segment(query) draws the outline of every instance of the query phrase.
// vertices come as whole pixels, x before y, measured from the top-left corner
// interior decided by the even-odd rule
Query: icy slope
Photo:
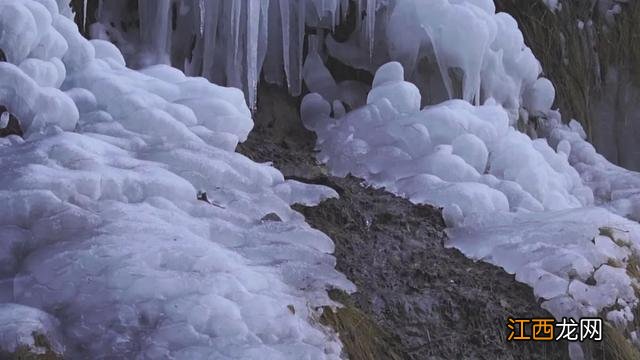
[[[584,133],[576,121],[561,126],[559,112],[551,110],[555,95],[554,87],[547,79],[539,78],[540,66],[524,42],[515,22],[508,14],[496,14],[492,1],[436,1],[426,7],[415,1],[389,1],[378,17],[377,30],[384,31],[375,43],[373,60],[369,57],[356,33],[344,43],[326,41],[328,52],[349,65],[371,71],[386,55],[400,61],[408,70],[406,83],[403,65],[394,61],[378,68],[364,106],[345,114],[343,103],[350,105],[349,99],[340,96],[339,85],[331,82],[331,75],[318,59],[322,54],[322,47],[313,48],[304,66],[310,75],[304,78],[307,87],[319,93],[305,96],[301,110],[305,125],[318,134],[319,159],[339,175],[352,173],[415,202],[440,205],[450,230],[451,243],[470,257],[486,260],[516,274],[517,279],[530,285],[555,317],[605,315],[612,323],[623,326],[633,320],[632,310],[638,303],[634,290],[637,282],[626,268],[637,259],[640,242],[640,225],[619,215],[637,219],[640,175],[611,165],[584,140]],[[420,109],[422,104],[448,98],[459,98]],[[425,103],[420,90],[431,98]],[[525,129],[530,136],[518,131],[516,127]],[[535,139],[538,134],[548,138]],[[444,87],[446,96],[439,95]]]
[[[0,331],[0,347],[16,347],[10,340],[34,330],[50,333],[56,347],[65,347],[68,358],[100,357],[201,359],[338,358],[341,344],[313,320],[316,307],[330,303],[324,290],[330,285],[349,289],[353,286],[334,269],[333,244],[327,236],[312,229],[288,206],[294,202],[313,203],[336,194],[329,189],[284,180],[282,174],[270,166],[255,163],[233,151],[253,125],[241,91],[222,88],[200,78],[190,78],[164,65],[137,72],[126,68],[121,53],[110,43],[82,38],[71,20],[60,14],[55,0],[24,1],[0,0],[0,46],[9,61],[0,65],[0,102],[20,119],[26,138],[12,137],[0,139]],[[24,314],[24,327],[10,325],[17,310]],[[210,203],[196,200],[197,191],[206,191]],[[270,212],[279,215],[268,220],[260,220]]]
[[[420,110],[420,93],[414,85],[403,80],[403,69],[399,63],[388,63],[377,71],[367,105],[337,118],[331,117],[332,106],[317,94],[305,96],[301,111],[305,125],[318,134],[319,158],[337,174],[351,173],[418,203],[429,203],[443,207],[444,217],[451,229],[451,244],[461,249],[466,255],[502,266],[519,280],[533,286],[535,294],[545,300],[544,307],[557,317],[595,315],[603,311],[612,322],[623,325],[634,319],[630,310],[638,303],[632,285],[636,281],[627,274],[626,266],[631,256],[636,256],[640,243],[640,225],[594,205],[593,193],[569,162],[568,155],[577,157],[592,148],[575,133],[573,147],[565,139],[555,150],[543,139],[534,140],[510,127],[507,111],[490,101],[485,105],[475,107],[462,100],[453,100]],[[611,229],[608,236],[598,236],[601,227]]]

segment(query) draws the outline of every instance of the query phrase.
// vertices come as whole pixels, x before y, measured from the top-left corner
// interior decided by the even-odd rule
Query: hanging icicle
[[[247,94],[249,105],[255,108],[258,76],[258,45],[260,25],[261,5],[259,0],[247,0],[247,7],[246,40],[246,62]]]
[[[171,16],[171,0],[139,0],[138,5],[140,20],[140,37],[141,41],[146,48],[146,59],[141,60],[143,64],[147,64],[170,63],[169,50],[170,52]]]
[[[199,28],[200,36],[203,36],[204,32],[204,27],[205,15],[205,9],[204,0],[199,0],[199,4],[198,4],[200,16],[199,20]]]
[[[366,9],[365,30],[366,38],[369,50],[369,54],[370,60],[373,56],[374,38],[375,27],[376,15],[376,0],[366,0]]]
[[[138,0],[139,29],[132,27],[121,29],[110,25],[114,19],[128,10],[121,2],[99,0],[98,21],[103,24],[100,38],[107,38],[122,46],[145,50],[134,52],[123,50],[129,66],[140,67],[161,63],[170,64],[193,76],[201,75],[218,84],[237,87],[245,91],[248,104],[253,108],[257,100],[257,85],[264,66],[266,81],[279,84],[286,83],[291,95],[299,95],[302,90],[302,73],[306,26],[314,26],[323,29],[331,30],[346,18],[350,0]],[[373,40],[375,16],[368,16],[369,12],[375,14],[376,0],[357,0],[359,12],[368,14],[363,28],[372,53]],[[138,40],[141,46],[131,46]]]
[[[87,14],[88,0],[84,0],[83,3],[83,13],[82,32],[85,33],[86,33],[87,18]]]

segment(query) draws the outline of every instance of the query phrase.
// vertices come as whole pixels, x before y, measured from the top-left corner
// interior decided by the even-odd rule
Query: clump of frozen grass
[[[322,323],[332,328],[339,334],[344,346],[344,351],[349,358],[353,360],[360,360],[383,359],[398,360],[406,357],[406,355],[401,353],[398,349],[397,341],[383,329],[369,316],[358,309],[346,293],[335,290],[330,292],[330,296],[341,304],[341,306],[332,308],[326,307],[321,318]]]

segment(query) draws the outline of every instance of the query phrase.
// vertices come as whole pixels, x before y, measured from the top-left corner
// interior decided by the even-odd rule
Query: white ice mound
[[[637,255],[640,242],[640,225],[594,205],[593,191],[584,180],[568,160],[588,150],[577,151],[578,147],[589,147],[574,131],[573,143],[564,139],[557,152],[543,139],[534,140],[510,127],[507,112],[492,100],[481,106],[474,106],[462,100],[452,100],[419,110],[407,105],[407,99],[421,98],[418,90],[402,80],[399,64],[387,64],[377,71],[368,104],[337,118],[331,116],[332,106],[317,94],[308,95],[303,101],[301,111],[305,125],[318,134],[319,159],[338,175],[350,173],[363,178],[375,186],[384,187],[417,203],[428,203],[443,207],[443,216],[450,227],[451,243],[472,258],[487,260],[517,275],[517,279],[532,286],[536,295],[545,300],[544,305],[556,316],[594,316],[604,310],[617,324],[632,321],[631,309],[638,303],[626,267],[630,258]],[[602,231],[611,236],[598,236]]]
[[[0,102],[19,118],[26,132],[24,139],[14,136],[0,140],[0,322],[0,340],[15,332],[9,317],[25,306],[38,310],[24,311],[23,322],[38,325],[48,312],[58,323],[67,358],[115,357],[120,358],[229,359],[339,358],[341,343],[313,319],[318,306],[331,304],[326,293],[327,286],[352,290],[352,285],[334,269],[333,243],[326,235],[309,227],[289,205],[296,202],[313,203],[337,194],[328,188],[286,181],[281,173],[268,165],[258,164],[234,152],[237,142],[245,139],[253,124],[241,90],[218,87],[201,78],[190,78],[164,65],[137,72],[124,67],[121,53],[108,43],[83,39],[70,19],[58,13],[55,0],[28,1],[0,0],[0,45],[10,62],[0,64]],[[60,72],[40,73],[20,64],[31,59]],[[283,221],[261,220],[268,213],[275,213]],[[22,30],[25,41],[14,41],[12,33]],[[195,199],[199,191],[207,191],[207,202]]]
[[[560,209],[579,207],[593,203],[591,190],[583,184],[577,171],[568,163],[566,154],[555,152],[543,139],[533,140],[510,127],[507,114],[502,107],[491,103],[477,107],[461,100],[453,100],[419,110],[420,94],[416,87],[398,77],[397,64],[391,63],[380,68],[375,77],[376,85],[369,94],[368,105],[351,112],[338,119],[329,118],[330,106],[317,96],[311,95],[303,100],[302,112],[306,126],[319,133],[320,157],[338,174],[353,173],[421,202],[429,202],[443,207],[458,205],[465,216],[480,216],[492,211]]]

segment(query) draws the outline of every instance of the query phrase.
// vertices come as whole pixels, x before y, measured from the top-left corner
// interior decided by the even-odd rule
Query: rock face
[[[2,121],[2,116],[9,117],[6,126],[0,125],[0,137],[3,137],[11,135],[15,135],[22,136],[23,134],[18,120],[12,114],[8,113],[6,107],[0,104],[0,124]],[[6,56],[3,50],[0,48],[0,62],[6,61]]]
[[[640,51],[636,41],[640,36],[640,1],[562,1],[559,9],[552,11],[541,1],[495,0],[496,10],[509,13],[516,19],[528,45],[541,62],[545,76],[551,79],[556,89],[556,104],[567,121],[574,118],[582,123],[591,141],[600,153],[613,162],[633,170],[640,170],[640,149],[635,144],[640,131],[640,64]]]
[[[358,286],[358,291],[348,300],[388,335],[389,346],[394,348],[393,354],[380,355],[376,358],[428,359],[432,358],[529,359],[566,359],[566,343],[506,343],[507,317],[550,317],[538,305],[530,288],[515,281],[513,276],[494,266],[469,260],[456,250],[445,248],[444,224],[439,209],[417,205],[383,191],[364,187],[361,180],[353,177],[339,178],[327,175],[325,169],[314,160],[314,135],[303,128],[297,115],[297,100],[289,97],[284,90],[264,85],[260,89],[256,126],[246,141],[237,150],[256,161],[270,161],[288,177],[302,181],[330,186],[340,194],[340,199],[331,199],[315,207],[298,207],[310,224],[329,235],[336,244],[337,268]],[[351,338],[360,334],[340,332],[347,352],[352,358],[365,359],[359,349],[350,348]]]
[[[20,124],[16,117],[12,114],[7,112],[7,108],[0,104],[0,116],[6,116],[8,119],[7,123],[5,127],[0,127],[0,137],[4,137],[12,135],[23,136],[23,132],[21,128]]]

